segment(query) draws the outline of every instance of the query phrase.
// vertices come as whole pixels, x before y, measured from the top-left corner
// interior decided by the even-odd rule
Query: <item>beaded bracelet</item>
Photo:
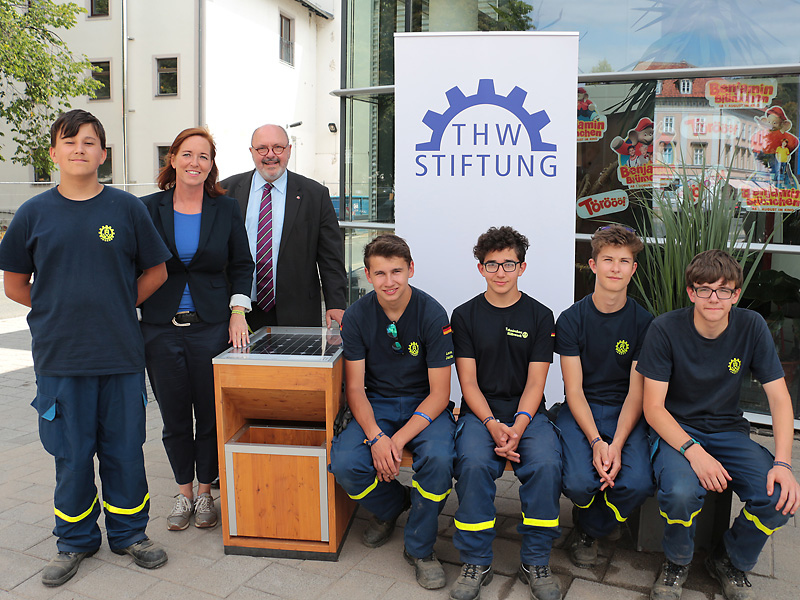
[[[529,418],[529,422],[532,422],[533,416],[532,418],[531,414],[525,411],[519,411],[514,414],[514,418],[516,421],[516,418],[520,415],[524,415],[528,417]]]
[[[432,419],[426,414],[418,411],[413,413],[413,415],[416,415],[421,417],[427,420],[429,424],[432,424]]]
[[[367,445],[368,447],[372,447],[381,437],[385,437],[386,435],[385,433],[381,431],[371,440],[365,439],[363,443]]]
[[[231,314],[236,314],[238,315],[245,316],[245,312],[242,310],[236,309],[232,309],[231,312]]]
[[[788,463],[781,461],[777,461],[776,459],[773,463],[773,466],[779,466],[783,467],[787,469],[791,472],[793,472],[792,466]]]
[[[490,417],[485,418],[482,422],[484,425],[485,427],[489,421],[494,420],[494,416],[492,415],[488,416]]]
[[[602,438],[598,436],[590,442],[590,448],[593,449],[594,445],[599,442],[602,441]]]

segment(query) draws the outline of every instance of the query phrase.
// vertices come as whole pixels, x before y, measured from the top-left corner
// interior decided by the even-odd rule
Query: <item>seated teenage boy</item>
[[[455,309],[452,316],[453,339],[456,353],[456,366],[463,396],[456,436],[456,489],[459,499],[453,540],[464,564],[460,576],[451,590],[450,597],[459,600],[479,598],[480,588],[492,580],[492,543],[495,536],[495,480],[501,476],[508,459],[521,483],[519,493],[522,510],[522,522],[517,529],[522,536],[520,579],[529,585],[529,595],[535,600],[560,600],[561,594],[557,579],[548,568],[553,541],[559,537],[559,500],[561,489],[561,463],[560,444],[554,427],[545,414],[543,391],[553,352],[554,319],[551,310],[518,289],[518,278],[524,273],[528,239],[510,227],[493,228],[480,236],[473,250],[479,272],[486,280],[486,291]]]
[[[387,233],[376,238],[364,248],[364,261],[367,278],[375,289],[357,301],[345,312],[342,328],[347,400],[354,418],[331,444],[331,470],[348,495],[373,514],[363,535],[363,543],[369,547],[378,547],[387,541],[400,514],[411,507],[405,531],[404,558],[415,567],[417,581],[424,588],[437,589],[445,586],[445,574],[433,551],[438,531],[438,516],[451,489],[454,455],[453,440],[455,425],[452,414],[448,409],[453,346],[446,312],[430,295],[408,284],[415,271],[409,248],[404,239]],[[411,491],[396,480],[405,446],[412,451],[414,476]]]
[[[636,269],[636,256],[644,246],[635,232],[621,225],[610,225],[597,230],[591,240],[592,256],[588,264],[596,276],[594,291],[561,314],[556,324],[555,350],[560,356],[567,405],[559,413],[557,423],[562,435],[564,470],[563,493],[575,503],[575,527],[568,547],[571,560],[577,567],[590,568],[597,560],[597,538],[607,536],[655,491],[645,422],[642,418],[642,376],[634,370],[647,329],[654,317],[627,295],[627,287]]]
[[[694,307],[672,311],[657,318],[650,328],[636,369],[644,375],[644,414],[654,433],[652,454],[660,511],[666,520],[663,543],[666,560],[651,593],[652,600],[678,600],[693,556],[696,519],[707,491],[721,491],[730,485],[745,505],[720,544],[706,559],[706,568],[721,583],[723,594],[728,600],[754,599],[745,571],[752,570],[767,539],[793,516],[800,505],[800,489],[791,469],[793,422],[791,401],[769,329],[761,316],[752,311],[733,307],[741,294],[742,268],[727,252],[712,249],[696,256],[686,269],[687,292]],[[739,402],[741,384],[750,371],[763,384],[772,417],[776,452],[775,456],[749,438],[749,424],[743,417]]]

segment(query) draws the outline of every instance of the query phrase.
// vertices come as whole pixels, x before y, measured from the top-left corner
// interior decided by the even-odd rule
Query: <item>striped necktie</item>
[[[256,250],[256,303],[264,312],[268,312],[275,304],[272,234],[272,200],[271,193],[272,185],[268,182],[264,185],[259,214]]]

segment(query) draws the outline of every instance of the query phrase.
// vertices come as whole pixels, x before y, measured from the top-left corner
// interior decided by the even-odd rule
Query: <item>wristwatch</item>
[[[691,438],[679,448],[682,455],[685,455],[686,450],[688,450],[692,445],[699,443],[693,438]]]

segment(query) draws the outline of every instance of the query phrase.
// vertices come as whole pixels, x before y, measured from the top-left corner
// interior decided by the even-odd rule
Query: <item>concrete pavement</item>
[[[449,590],[425,591],[416,584],[412,568],[402,559],[402,528],[383,547],[371,550],[362,545],[359,537],[366,523],[364,514],[358,512],[338,562],[227,556],[223,553],[221,527],[205,531],[192,527],[182,532],[167,532],[165,518],[177,489],[160,439],[161,421],[156,403],[148,405],[145,453],[151,497],[149,536],[166,546],[170,562],[153,572],[136,567],[129,557],[112,554],[105,543],[95,556],[84,561],[74,579],[59,588],[44,588],[39,573],[56,551],[53,529],[54,460],[40,447],[35,411],[29,405],[35,394],[29,332],[23,316],[0,320],[0,599],[112,600],[190,598],[194,600],[317,599],[372,600],[447,599]],[[618,542],[601,541],[602,563],[592,570],[574,568],[561,546],[571,527],[571,504],[562,497],[561,519],[563,534],[552,554],[551,566],[560,579],[565,600],[646,600],[663,556],[637,552],[627,528]],[[506,473],[498,482],[498,514],[493,583],[483,589],[483,600],[525,600],[528,589],[515,578],[519,557],[519,537],[515,529],[520,520],[519,486],[512,474]],[[794,600],[800,597],[800,532],[796,518],[772,537],[750,579],[759,599]],[[457,499],[452,493],[440,518],[440,536],[435,550],[445,566],[449,586],[459,574],[460,562],[451,540]],[[718,586],[704,571],[701,554],[696,555],[682,600],[723,600]],[[800,442],[794,441],[794,464],[800,464]],[[771,449],[772,438],[759,435],[759,442]],[[404,470],[403,477],[407,484],[412,473]]]

